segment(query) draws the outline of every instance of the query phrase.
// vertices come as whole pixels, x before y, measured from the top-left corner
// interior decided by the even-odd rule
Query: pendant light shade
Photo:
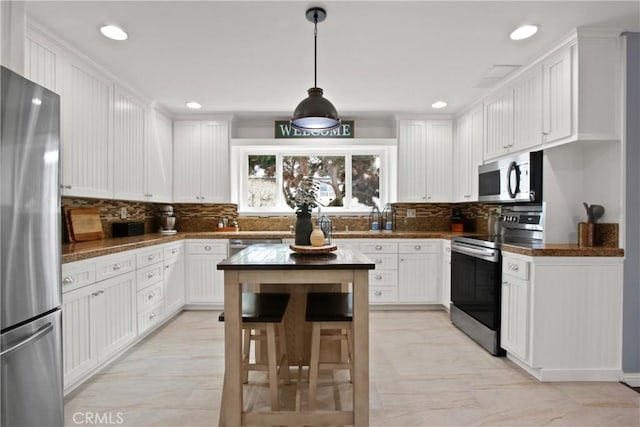
[[[335,129],[340,126],[340,119],[336,109],[332,103],[327,99],[323,97],[323,90],[317,86],[317,23],[323,21],[326,17],[326,12],[324,9],[315,7],[307,10],[306,15],[307,19],[314,23],[314,87],[308,89],[308,97],[301,101],[296,108],[291,119],[291,126],[296,129],[303,131],[325,131]]]

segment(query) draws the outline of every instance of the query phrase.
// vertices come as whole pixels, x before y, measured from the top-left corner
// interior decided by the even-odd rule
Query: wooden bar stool
[[[286,384],[290,384],[290,378],[285,333],[283,320],[290,297],[288,293],[242,293],[242,328],[243,332],[242,367],[245,382],[248,382],[248,371],[268,371],[271,399],[271,410],[279,410],[278,386],[280,374]],[[267,363],[250,363],[250,341],[266,341],[267,347]],[[219,321],[224,321],[224,311],[219,317]],[[276,328],[278,341],[278,350],[276,344]],[[277,355],[279,349],[280,359]]]
[[[353,381],[353,366],[352,362],[353,346],[352,334],[353,304],[352,293],[333,293],[308,293],[307,298],[305,320],[312,323],[311,352],[309,368],[309,399],[308,403],[310,411],[315,409],[319,369],[350,369],[350,379]],[[327,363],[320,361],[320,346],[323,341],[335,341],[334,340],[347,341],[347,362]],[[324,331],[332,333],[323,334]]]

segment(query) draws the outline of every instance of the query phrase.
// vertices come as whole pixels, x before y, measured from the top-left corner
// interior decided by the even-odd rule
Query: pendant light
[[[326,18],[326,11],[318,7],[314,7],[306,10],[306,19],[314,23],[314,87],[308,89],[308,97],[301,101],[295,109],[293,116],[290,122],[293,128],[303,131],[314,132],[325,131],[335,129],[340,126],[340,120],[336,109],[330,101],[323,97],[323,90],[317,86],[317,24]]]

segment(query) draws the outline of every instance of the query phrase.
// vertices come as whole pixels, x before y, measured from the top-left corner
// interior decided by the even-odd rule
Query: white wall
[[[15,72],[22,75],[24,71],[24,49],[25,29],[26,19],[24,2],[6,1],[0,1],[0,63]]]
[[[623,178],[621,142],[609,142],[587,143],[580,141],[545,150],[543,164],[543,191],[545,202],[545,243],[577,243],[577,223],[587,221],[586,211],[583,202],[605,206],[605,215],[598,221],[604,223],[622,223]]]

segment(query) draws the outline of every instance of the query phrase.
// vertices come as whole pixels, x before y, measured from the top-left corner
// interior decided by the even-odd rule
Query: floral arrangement
[[[297,215],[307,215],[311,213],[312,209],[320,205],[321,205],[317,199],[317,194],[320,189],[320,185],[314,178],[307,176],[302,179],[298,185],[295,195],[290,198],[297,207],[296,212]]]

